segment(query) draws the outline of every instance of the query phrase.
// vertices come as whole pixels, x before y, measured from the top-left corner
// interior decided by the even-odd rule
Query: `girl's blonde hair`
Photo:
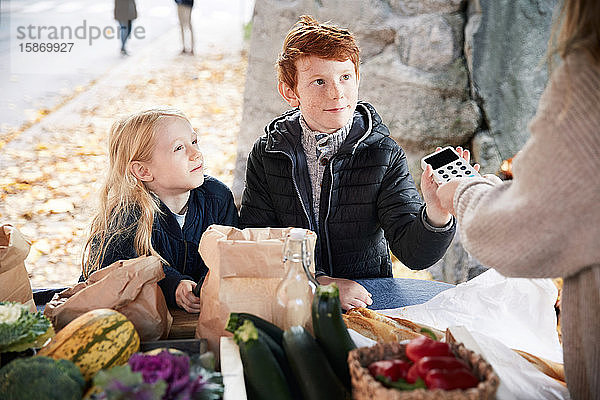
[[[166,120],[173,117],[188,120],[180,110],[168,108],[156,108],[133,114],[114,123],[110,131],[108,152],[109,158],[108,172],[100,192],[100,202],[97,213],[92,221],[88,238],[83,249],[82,264],[83,275],[85,279],[94,271],[101,267],[108,247],[114,244],[119,235],[134,235],[134,249],[138,255],[154,255],[165,261],[153,248],[151,240],[155,214],[160,212],[158,198],[149,191],[144,184],[133,175],[130,166],[133,161],[149,162],[160,130]]]

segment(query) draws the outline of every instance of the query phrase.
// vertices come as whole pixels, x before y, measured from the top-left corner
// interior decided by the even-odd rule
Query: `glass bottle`
[[[312,332],[311,306],[315,288],[314,282],[309,282],[309,277],[314,279],[308,270],[311,257],[308,248],[306,229],[293,228],[287,236],[283,252],[283,262],[285,267],[286,275],[277,288],[273,309],[273,316],[276,325],[285,330],[298,325]]]

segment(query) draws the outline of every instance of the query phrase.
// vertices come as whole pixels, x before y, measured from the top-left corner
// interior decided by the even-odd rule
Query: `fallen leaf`
[[[52,199],[48,201],[42,205],[41,210],[51,213],[61,213],[70,212],[74,210],[74,206],[72,201],[68,199],[62,198],[57,199]]]
[[[30,251],[36,252],[34,251],[36,251],[42,254],[49,254],[51,249],[51,247],[50,242],[46,239],[42,238],[42,239],[37,240],[32,243]]]

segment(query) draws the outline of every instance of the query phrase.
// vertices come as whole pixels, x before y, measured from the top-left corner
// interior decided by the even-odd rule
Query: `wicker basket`
[[[472,399],[494,399],[497,388],[499,384],[499,379],[490,365],[479,355],[465,348],[463,344],[450,344],[451,349],[457,357],[467,362],[472,368],[472,372],[481,380],[477,387],[464,390],[453,390],[449,391],[438,389],[433,390],[419,389],[408,391],[402,391],[392,388],[387,388],[372,377],[367,368],[374,361],[398,358],[408,360],[405,353],[406,345],[398,343],[379,343],[371,347],[365,347],[353,350],[349,354],[348,360],[352,383],[353,399],[358,400],[385,399],[406,400],[441,399],[447,400]]]

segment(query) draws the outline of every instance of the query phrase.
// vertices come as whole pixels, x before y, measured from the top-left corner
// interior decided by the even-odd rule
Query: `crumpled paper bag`
[[[45,308],[44,314],[49,318],[57,331],[61,329],[74,319],[88,311],[101,308],[113,309],[122,313],[133,323],[142,341],[154,341],[168,336],[173,320],[168,310],[164,296],[157,282],[165,277],[160,259],[153,256],[143,256],[134,259],[119,261],[92,273],[86,282],[82,282],[55,295]]]
[[[24,262],[30,250],[31,244],[21,233],[19,230],[9,224],[0,226],[0,301],[10,301],[22,303],[29,306],[31,312],[37,311],[33,298],[31,285]]]
[[[245,312],[254,314],[273,322],[272,307],[277,287],[286,274],[283,263],[283,247],[287,236],[292,228],[247,228],[243,230],[227,226],[212,225],[204,232],[199,245],[199,251],[209,270],[201,288],[201,297],[202,303],[195,338],[207,338],[209,350],[218,355],[220,336],[231,336],[231,333],[224,330],[230,312]],[[309,250],[313,256],[316,240],[316,233],[307,230]],[[314,273],[314,258],[309,269]]]

